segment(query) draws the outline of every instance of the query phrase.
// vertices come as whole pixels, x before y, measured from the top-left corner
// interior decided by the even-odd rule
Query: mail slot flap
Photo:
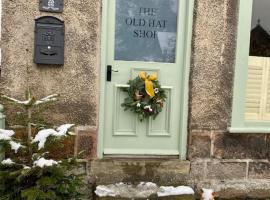
[[[51,16],[45,16],[35,19],[36,23],[51,24],[58,24],[62,25],[60,24],[64,25],[64,21],[61,20],[55,17]]]
[[[37,23],[36,26],[36,28],[41,29],[42,28],[46,28],[51,27],[49,28],[56,29],[63,30],[63,25],[51,24],[43,24]]]

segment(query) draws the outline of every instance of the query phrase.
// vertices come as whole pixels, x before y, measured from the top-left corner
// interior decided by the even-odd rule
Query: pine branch
[[[1,97],[7,100],[20,105],[27,106],[32,106],[32,105],[34,106],[44,104],[49,102],[53,102],[58,100],[57,97],[59,97],[59,94],[53,94],[36,101],[34,97],[30,95],[28,95],[28,99],[26,101],[22,101],[5,95],[1,95]]]
[[[1,97],[7,100],[21,105],[26,106],[31,106],[35,100],[34,97],[30,97],[29,99],[25,101],[21,101],[11,97],[9,97],[5,95],[1,95]]]
[[[57,97],[59,97],[59,94],[52,94],[54,95],[50,95],[41,99],[36,101],[34,104],[35,105],[39,105],[50,102],[57,101],[58,100]]]

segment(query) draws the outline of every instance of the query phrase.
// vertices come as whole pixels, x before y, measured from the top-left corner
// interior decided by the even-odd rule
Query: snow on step
[[[172,186],[166,186],[168,187],[163,186],[159,187],[155,183],[149,182],[142,182],[136,186],[134,185],[122,183],[118,183],[109,185],[100,185],[96,187],[95,194],[99,197],[112,197],[131,198],[129,199],[138,198],[147,198],[153,195],[156,196],[160,197],[164,197],[182,195],[193,195],[194,193],[193,189],[189,187],[185,186],[174,187]]]
[[[153,183],[149,182],[148,183],[142,182],[136,186],[128,184],[122,183],[118,183],[105,186],[105,185],[98,185],[95,192],[97,196],[102,197],[115,197],[134,198],[146,198],[151,195],[157,193],[158,189],[159,189],[157,185]]]
[[[158,197],[170,196],[183,195],[194,195],[194,190],[192,188],[185,186],[180,186],[176,187],[170,186],[169,187],[161,186],[158,192],[157,193]]]
[[[202,195],[201,199],[204,200],[215,200],[215,197],[217,197],[217,195],[214,191],[213,189],[206,189],[202,188]]]

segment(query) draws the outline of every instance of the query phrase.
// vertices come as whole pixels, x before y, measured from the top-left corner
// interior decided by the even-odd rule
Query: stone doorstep
[[[185,185],[189,185],[188,182],[190,179],[189,175],[190,169],[190,161],[183,161],[176,159],[129,159],[109,158],[104,159],[97,159],[92,161],[89,165],[88,171],[90,175],[90,182],[96,185],[105,185],[122,182],[129,183],[152,182],[156,183],[158,185],[170,185],[174,186]]]
[[[196,188],[201,188],[205,187],[214,189],[214,190],[218,195],[220,200],[223,199],[234,199],[232,200],[241,199],[253,199],[253,200],[257,199],[266,200],[270,199],[270,183],[269,179],[249,179],[245,180],[229,180],[225,181],[213,180],[197,182],[196,184]],[[195,191],[195,193],[198,192],[199,191]]]
[[[161,197],[157,197],[141,198],[129,198],[113,197],[96,197],[96,200],[195,200],[194,196],[192,195],[181,195],[177,196],[173,196]]]

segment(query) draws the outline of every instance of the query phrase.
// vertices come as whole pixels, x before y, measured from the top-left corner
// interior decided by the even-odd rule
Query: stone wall
[[[0,84],[1,92],[17,98],[23,99],[27,87],[31,88],[33,92],[38,97],[42,97],[54,93],[59,93],[61,96],[60,101],[50,110],[55,114],[48,114],[47,120],[58,124],[65,122],[74,123],[82,125],[86,125],[97,126],[99,83],[100,41],[101,0],[90,0],[86,1],[82,0],[64,0],[64,12],[61,14],[54,14],[39,11],[39,1],[26,0],[3,0],[2,33],[2,55],[1,80]],[[34,19],[46,15],[55,16],[65,21],[65,62],[64,66],[37,65],[33,63],[34,37]],[[11,116],[12,112],[7,108],[8,116]]]
[[[197,0],[195,4],[195,14],[193,36],[193,63],[191,68],[190,87],[188,158],[191,163],[190,177],[198,188],[203,187],[211,187],[218,191],[221,197],[232,198],[238,197],[263,198],[270,197],[269,162],[270,151],[269,146],[269,134],[233,134],[228,132],[227,129],[230,125],[232,104],[233,80],[235,52],[237,24],[238,0]]]

